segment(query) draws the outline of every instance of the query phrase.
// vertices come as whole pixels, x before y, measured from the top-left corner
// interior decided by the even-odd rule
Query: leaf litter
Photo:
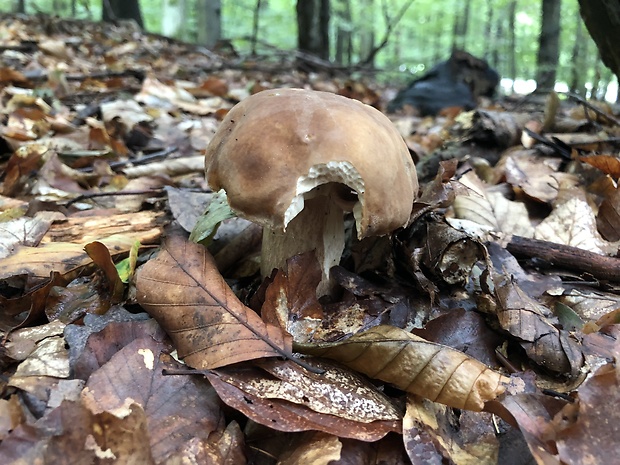
[[[345,463],[514,463],[530,454],[535,463],[612,463],[620,452],[613,402],[617,396],[618,318],[618,167],[615,118],[592,118],[587,108],[552,94],[546,109],[532,104],[516,113],[510,96],[490,108],[424,119],[405,115],[389,115],[411,150],[423,184],[408,226],[390,236],[360,241],[347,232],[347,247],[339,267],[331,269],[339,292],[319,300],[314,292],[321,274],[312,253],[290,258],[284,267],[263,281],[258,278],[261,231],[232,217],[219,224],[205,207],[213,195],[204,180],[204,152],[224,114],[259,82],[262,88],[301,87],[355,96],[382,108],[382,88],[365,78],[354,81],[319,73],[312,78],[268,56],[261,66],[137,32],[123,25],[88,24],[55,18],[4,17],[0,23],[7,46],[16,48],[0,74],[6,118],[1,128],[0,238],[0,311],[2,386],[0,405],[0,453],[6,463],[118,463],[313,463],[314,457]],[[211,238],[207,248],[186,239],[202,214],[210,222],[198,233]],[[18,50],[25,36],[31,48]]]

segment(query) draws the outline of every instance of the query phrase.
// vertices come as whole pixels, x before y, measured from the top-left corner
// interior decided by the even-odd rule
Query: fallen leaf
[[[477,411],[483,410],[485,402],[494,399],[504,391],[504,385],[508,379],[502,375],[490,369],[480,362],[454,349],[430,342],[396,327],[382,325],[357,334],[342,342],[336,343],[296,344],[296,349],[303,353],[334,359],[353,369],[366,375],[392,384],[401,389],[449,406]]]
[[[583,356],[579,345],[576,340],[572,339],[566,331],[560,330],[552,325],[547,318],[552,315],[551,311],[523,292],[520,287],[507,278],[504,282],[496,283],[496,293],[499,306],[497,313],[500,325],[504,329],[517,338],[531,360],[538,364],[558,374],[569,374],[573,376],[578,374],[583,363]]]
[[[242,361],[265,357],[284,356],[290,353],[290,336],[285,335],[277,326],[265,324],[257,314],[243,305],[228,286],[220,274],[212,257],[204,247],[186,240],[179,236],[170,236],[157,258],[146,263],[138,273],[136,283],[138,303],[153,316],[171,337],[180,356],[190,366],[197,369],[211,369]]]
[[[276,430],[289,432],[298,431],[317,430],[343,437],[375,442],[389,433],[400,430],[401,416],[388,398],[384,396],[370,384],[352,373],[328,363],[313,360],[308,363],[326,371],[322,374],[312,373],[290,361],[263,361],[260,368],[245,364],[204,372],[223,401],[255,421]]]
[[[149,338],[139,338],[128,344],[112,356],[109,361],[91,375],[82,394],[82,401],[93,414],[108,412],[119,416],[131,411],[131,404],[140,405],[146,415],[151,450],[155,461],[159,463],[169,455],[178,451],[186,441],[195,437],[205,439],[213,432],[221,428],[222,416],[219,399],[203,380],[188,376],[164,376],[161,369],[177,369],[180,365],[170,357],[164,354],[160,356],[161,352],[168,349],[165,344]]]

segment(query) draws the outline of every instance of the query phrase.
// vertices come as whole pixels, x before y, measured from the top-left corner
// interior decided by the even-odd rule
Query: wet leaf
[[[275,326],[264,323],[256,313],[243,305],[228,286],[218,271],[213,259],[203,246],[187,241],[179,236],[171,236],[157,258],[147,262],[137,275],[137,299],[141,306],[155,318],[173,340],[181,358],[189,365],[198,369],[215,368],[242,361],[265,357],[281,356],[290,352],[290,338]]]
[[[430,342],[398,328],[384,325],[375,327],[365,332],[359,333],[340,343],[299,344],[295,347],[301,352],[337,360],[341,363],[372,378],[380,379],[408,392],[454,407],[479,411],[484,408],[484,403],[495,398],[503,392],[507,378],[462,353],[451,348]]]

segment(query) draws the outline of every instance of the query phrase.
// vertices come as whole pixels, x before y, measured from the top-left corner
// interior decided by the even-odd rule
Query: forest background
[[[556,90],[573,92],[586,97],[617,101],[617,78],[602,63],[596,46],[583,23],[577,0],[299,0],[75,0],[0,0],[0,12],[44,13],[90,20],[109,19],[109,13],[115,11],[119,17],[135,17],[146,31],[213,48],[227,43],[241,56],[255,55],[272,57],[304,48],[302,35],[315,44],[317,40],[308,29],[298,33],[299,16],[308,13],[300,10],[327,8],[328,15],[319,12],[318,30],[325,35],[326,43],[310,51],[319,56],[329,65],[354,75],[370,76],[378,82],[398,87],[420,76],[436,63],[447,58],[453,48],[463,49],[488,61],[502,76],[502,92],[532,92],[542,80],[554,83]]]

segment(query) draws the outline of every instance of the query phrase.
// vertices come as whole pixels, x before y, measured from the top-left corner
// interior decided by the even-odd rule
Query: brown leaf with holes
[[[265,357],[290,356],[291,338],[275,326],[267,324],[254,312],[242,304],[229,287],[220,274],[212,257],[203,246],[190,242],[179,236],[170,236],[156,259],[147,262],[138,274],[136,285],[138,303],[151,314],[171,337],[180,356],[189,366],[199,369],[211,369],[239,362]]]
[[[430,342],[396,327],[385,325],[381,325],[338,343],[302,344],[296,345],[296,350],[304,353],[333,359],[372,378],[380,379],[406,391],[452,407],[478,411],[483,410],[485,402],[492,400],[504,392],[504,385],[509,379],[490,369],[480,362],[458,351],[442,345]]]
[[[211,384],[225,403],[243,413],[256,422],[277,430],[291,432],[298,431],[317,430],[343,437],[375,442],[390,432],[399,432],[402,415],[387,396],[383,394],[367,380],[332,363],[312,359],[308,362],[315,367],[326,371],[321,374],[312,373],[290,360],[264,360],[253,366],[246,364],[209,371],[205,373]]]

